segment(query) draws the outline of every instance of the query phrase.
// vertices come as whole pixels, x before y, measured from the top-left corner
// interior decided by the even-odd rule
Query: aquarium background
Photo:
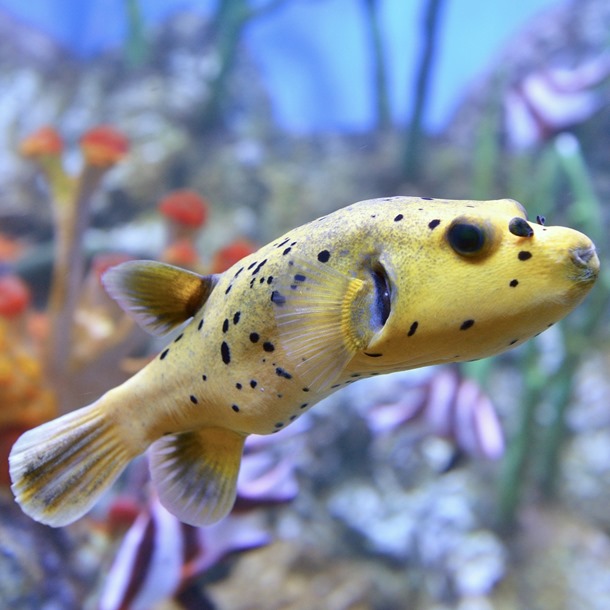
[[[223,2],[140,0],[0,0],[0,602],[9,608],[123,608],[499,610],[599,610],[610,607],[610,436],[607,242],[610,187],[610,6],[603,0],[480,2],[473,0],[227,0]],[[13,503],[6,466],[10,446],[22,431],[87,403],[140,368],[164,344],[139,332],[104,293],[98,279],[107,267],[127,258],[155,258],[203,272],[216,272],[288,229],[357,200],[398,194],[469,199],[515,198],[548,223],[577,227],[597,241],[603,274],[584,304],[560,324],[524,346],[495,359],[365,380],[336,394],[281,434],[253,439],[248,445],[236,509],[226,521],[206,530],[182,526],[161,508],[149,488],[145,462],[136,462],[92,514],[66,529],[54,530],[30,521]]]

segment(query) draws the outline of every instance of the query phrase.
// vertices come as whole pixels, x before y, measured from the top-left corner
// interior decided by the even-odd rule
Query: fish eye
[[[514,217],[509,223],[509,231],[514,235],[520,237],[529,238],[533,236],[534,232],[528,222],[524,218],[518,217]]]
[[[449,228],[447,232],[447,238],[450,245],[457,254],[464,256],[472,256],[480,253],[486,245],[487,239],[485,230],[481,227],[471,222],[462,221],[455,221]]]
[[[380,327],[384,326],[391,312],[391,292],[390,283],[384,268],[379,265],[374,268],[372,274],[375,292],[373,305],[378,323]]]

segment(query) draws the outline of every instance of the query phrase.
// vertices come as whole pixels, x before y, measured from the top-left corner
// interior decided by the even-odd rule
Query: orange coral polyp
[[[19,315],[25,311],[30,303],[30,292],[28,286],[18,276],[12,275],[0,276],[0,317],[9,318]]]
[[[206,200],[196,192],[189,189],[181,189],[171,193],[161,200],[159,204],[159,210],[162,215],[182,225],[189,227],[198,228],[204,225],[208,216],[208,205]]]
[[[120,161],[127,155],[129,148],[129,143],[127,139],[123,134],[111,127],[102,125],[91,129],[82,136],[80,143],[86,163],[98,167],[109,167]]]
[[[46,126],[39,129],[24,139],[19,146],[19,150],[22,155],[26,157],[35,158],[44,155],[60,155],[63,149],[63,142],[57,131],[53,127]]]
[[[225,271],[241,259],[257,250],[257,246],[245,239],[238,239],[217,251],[214,256],[211,267],[211,273],[221,273]]]

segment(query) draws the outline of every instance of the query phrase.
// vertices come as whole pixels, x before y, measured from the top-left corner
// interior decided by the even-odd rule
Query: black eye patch
[[[514,235],[520,237],[529,238],[534,235],[534,231],[526,220],[520,217],[514,217],[509,223],[509,231]]]

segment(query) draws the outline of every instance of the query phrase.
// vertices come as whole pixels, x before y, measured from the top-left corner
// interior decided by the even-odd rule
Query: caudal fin
[[[55,527],[67,525],[84,515],[118,476],[135,454],[122,439],[117,424],[104,415],[103,398],[89,406],[70,413],[26,432],[14,444],[9,457],[10,472],[13,492],[23,511],[37,521]]]

